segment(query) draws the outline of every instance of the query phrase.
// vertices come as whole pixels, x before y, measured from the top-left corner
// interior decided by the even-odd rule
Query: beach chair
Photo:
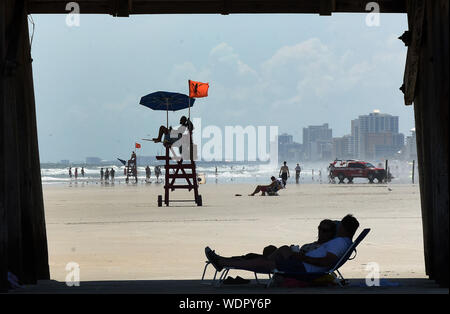
[[[285,272],[275,269],[272,275],[278,275],[282,276],[286,278],[291,278],[296,279],[300,281],[309,282],[320,278],[324,276],[331,276],[334,280],[339,286],[343,287],[346,281],[342,275],[339,271],[339,268],[345,264],[348,260],[352,260],[356,257],[357,253],[356,248],[359,244],[367,235],[370,232],[371,228],[365,228],[360,234],[351,245],[344,254],[329,271],[322,272],[306,273]],[[273,283],[273,276],[266,286],[270,287]]]
[[[278,185],[275,187],[266,191],[267,195],[270,196],[279,196],[278,191],[279,191],[284,188],[283,187],[282,185],[278,180]]]
[[[214,275],[212,282],[210,284],[213,286],[219,287],[223,285],[224,280],[226,279],[228,274],[230,270],[244,270],[239,268],[231,267],[224,267],[220,274],[219,278],[217,278],[217,274],[219,273],[216,269]],[[257,275],[257,274],[261,274],[268,275],[269,283],[272,279],[272,272],[255,272],[253,271],[257,284],[261,284]],[[204,282],[204,279],[208,266],[212,263],[207,260],[206,262],[205,260],[205,265],[201,281]]]
[[[261,274],[268,275],[269,280],[265,287],[269,287],[273,286],[274,280],[274,275],[282,276],[283,277],[296,279],[305,282],[310,282],[325,276],[331,276],[339,286],[343,287],[345,283],[345,279],[339,271],[339,268],[349,260],[353,260],[356,256],[357,253],[356,248],[359,244],[367,235],[370,231],[370,228],[365,228],[351,245],[344,254],[329,271],[322,272],[306,273],[285,272],[275,269],[270,272],[253,272],[257,283],[260,284],[257,274]],[[216,270],[211,284],[218,287],[222,285],[230,270],[234,269],[237,270],[244,270],[234,267],[224,267],[218,279],[217,278],[218,271]],[[202,282],[204,279],[207,268],[211,263],[207,260],[204,269],[202,277]]]

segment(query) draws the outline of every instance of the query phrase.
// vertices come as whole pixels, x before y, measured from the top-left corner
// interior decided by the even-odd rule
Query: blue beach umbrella
[[[158,91],[147,95],[142,97],[139,104],[154,110],[165,110],[167,119],[167,128],[168,126],[168,111],[176,111],[188,108],[194,104],[195,100],[194,98],[189,98],[189,96],[184,94],[179,93],[162,91]]]

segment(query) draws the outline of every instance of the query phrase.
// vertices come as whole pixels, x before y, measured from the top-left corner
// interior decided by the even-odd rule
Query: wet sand
[[[205,261],[204,247],[208,245],[222,256],[237,255],[249,252],[260,252],[265,245],[301,244],[314,241],[317,236],[317,224],[324,218],[339,219],[351,212],[361,222],[357,234],[364,228],[372,228],[371,232],[358,248],[358,256],[340,269],[346,278],[365,278],[369,271],[364,268],[371,262],[378,263],[381,277],[398,278],[426,278],[424,264],[419,185],[389,185],[369,184],[337,185],[321,184],[299,185],[291,184],[276,197],[246,196],[255,188],[252,184],[207,184],[199,186],[204,206],[198,207],[193,203],[175,203],[168,207],[157,207],[157,194],[163,194],[162,184],[126,185],[122,184],[104,186],[99,184],[43,185],[51,278],[63,282],[67,276],[66,263],[75,262],[80,265],[80,279],[84,281],[105,280],[145,280],[200,279]],[[172,196],[179,199],[192,198],[193,193],[175,191]],[[248,272],[235,272],[236,275],[251,278],[252,274]],[[210,278],[213,273],[211,268],[206,275]]]

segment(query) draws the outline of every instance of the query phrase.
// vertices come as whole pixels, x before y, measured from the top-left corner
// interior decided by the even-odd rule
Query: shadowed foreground
[[[267,288],[261,284],[259,286],[253,279],[251,284],[216,287],[208,284],[212,281],[206,280],[203,282],[200,280],[144,280],[122,281],[82,281],[78,287],[68,287],[65,283],[51,280],[47,281],[40,281],[37,285],[29,286],[9,292],[19,294],[37,294],[41,293],[60,294],[99,294],[103,293],[112,294],[116,293],[121,294],[194,294],[202,295],[207,294],[316,294],[320,293],[331,294],[443,294],[449,294],[448,288],[441,288],[431,280],[420,278],[394,278],[392,279],[381,279],[385,286],[375,287],[367,287],[365,284],[365,279],[349,279],[349,285],[342,288],[337,286],[327,287],[280,288],[279,287]],[[265,280],[260,280],[260,283],[265,283]]]

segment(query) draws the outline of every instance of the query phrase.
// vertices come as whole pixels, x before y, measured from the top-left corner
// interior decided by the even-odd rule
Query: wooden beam
[[[16,104],[19,128],[18,132],[19,170],[21,188],[22,238],[24,273],[24,279],[29,283],[35,283],[39,279],[49,279],[49,271],[45,220],[38,144],[34,88],[32,70],[32,59],[30,49],[30,41],[28,29],[28,19],[25,9],[21,17],[22,37],[18,53],[19,66],[16,78]]]
[[[404,101],[406,105],[412,105],[415,95],[416,85],[419,68],[419,56],[422,43],[422,32],[424,21],[424,16],[425,0],[411,0],[407,2],[411,9],[411,14],[409,14],[408,19],[409,29],[405,40],[404,41],[408,47],[406,63],[404,75],[403,91],[404,95]]]
[[[0,167],[0,292],[6,292],[8,287],[7,274],[7,218],[5,205],[5,188],[6,190],[4,174],[6,170],[6,166],[4,162],[0,162]],[[2,111],[6,102],[6,82],[4,74],[4,68],[6,56],[6,27],[7,11],[6,2],[2,1],[0,3],[0,113],[4,113]],[[4,117],[0,115],[0,160],[5,160],[5,145],[3,145],[4,133],[3,121]]]
[[[368,0],[131,0],[79,0],[75,1],[80,5],[81,14],[110,14],[114,16],[129,16],[126,14],[210,14],[275,13],[299,13],[331,15],[331,13],[367,13],[366,8]],[[66,7],[68,0],[28,0],[29,9],[29,13],[36,14],[63,14],[67,13]],[[406,9],[405,0],[378,0],[377,2],[380,6],[380,13],[406,13]]]
[[[420,188],[421,198],[424,251],[426,271],[429,278],[448,288],[449,276],[449,217],[448,176],[449,159],[448,152],[449,130],[448,126],[449,114],[449,47],[448,43],[449,33],[449,0],[437,0],[435,1],[425,1],[424,12],[424,32],[419,51],[419,62],[414,105],[416,130]],[[408,16],[414,22],[417,2],[411,1]]]
[[[48,255],[39,160],[34,97],[31,63],[30,46],[28,32],[27,11],[24,0],[6,0],[6,5],[2,9],[2,22],[4,30],[0,36],[2,43],[1,75],[0,124],[2,170],[0,174],[1,187],[0,194],[0,215],[5,216],[1,223],[4,227],[0,233],[1,247],[6,243],[6,252],[0,248],[2,256],[2,263],[6,263],[6,271],[12,271],[23,283],[35,283],[39,279],[49,279]],[[1,279],[5,277],[5,270],[1,263],[0,268]]]
[[[132,13],[132,0],[115,0],[115,5],[113,8],[113,12],[114,16],[121,17],[129,17],[130,13],[131,11]]]
[[[2,117],[3,137],[2,142],[4,146],[3,162],[7,165],[2,177],[3,177],[5,189],[2,191],[6,213],[7,229],[7,263],[8,271],[10,271],[20,278],[24,277],[23,269],[21,207],[19,166],[18,137],[18,120],[16,108],[16,90],[15,86],[16,82],[15,78],[19,61],[17,57],[20,44],[20,40],[23,35],[23,29],[20,25],[21,19],[21,15],[24,9],[24,1],[8,0],[7,5],[8,11],[6,19],[6,54],[3,66],[4,70],[3,74],[5,82],[5,100],[2,108]]]
[[[321,15],[328,15],[328,16],[332,15],[332,12],[335,12],[336,8],[336,4],[335,0],[320,0],[320,4],[319,13]]]

